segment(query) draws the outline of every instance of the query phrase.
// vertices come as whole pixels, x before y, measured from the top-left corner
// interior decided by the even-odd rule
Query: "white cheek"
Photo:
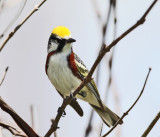
[[[58,45],[57,43],[53,42],[52,41],[49,47],[48,53],[57,49]]]

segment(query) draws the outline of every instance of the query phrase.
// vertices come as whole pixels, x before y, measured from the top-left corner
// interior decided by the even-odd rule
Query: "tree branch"
[[[105,137],[110,134],[113,130],[114,128],[115,130],[115,127],[119,124],[120,120],[121,122],[123,118],[127,115],[128,115],[128,114],[131,110],[136,104],[140,98],[143,93],[144,90],[149,76],[151,69],[150,67],[145,81],[142,89],[138,97],[132,105],[123,115],[115,124],[106,134],[101,137]]]
[[[160,112],[158,112],[158,113],[155,118],[154,118],[150,124],[141,137],[146,137],[152,129],[158,120],[159,120],[160,116]]]
[[[150,6],[145,13],[140,19],[139,21],[126,31],[120,36],[116,39],[108,46],[104,46],[104,48],[102,48],[100,53],[93,65],[90,71],[87,76],[82,82],[77,89],[73,92],[73,96],[74,96],[89,82],[90,82],[92,76],[97,66],[100,62],[106,53],[110,51],[110,49],[114,46],[123,38],[132,31],[140,25],[144,23],[145,19],[145,18],[153,7],[158,0],[154,0],[154,1]],[[64,110],[69,103],[70,103],[72,99],[73,98],[69,97],[65,99],[62,104],[60,108],[61,108],[61,111],[58,112],[56,116],[55,120],[52,124],[50,128],[46,134],[45,137],[49,137],[58,127],[57,126],[62,115]]]
[[[0,86],[1,86],[5,78],[9,67],[8,66],[5,70],[4,74],[1,81],[0,82]]]
[[[15,128],[11,126],[0,122],[0,126],[6,129],[10,132],[12,132],[10,133],[15,136],[28,137],[25,135],[20,133],[22,132],[19,131]]]
[[[0,106],[2,110],[9,114],[10,114],[10,115],[21,129],[22,129],[25,134],[30,137],[39,137],[39,135],[37,135],[29,125],[17,114],[16,113],[4,100],[0,97]]]
[[[6,44],[13,36],[17,31],[18,29],[19,31],[19,29],[32,15],[33,14],[46,2],[46,0],[42,0],[42,1],[39,5],[35,5],[34,9],[23,19],[25,20],[22,20],[22,22],[14,28],[15,29],[11,32],[10,33],[6,39],[6,41],[5,39],[1,46],[0,49],[0,53]]]

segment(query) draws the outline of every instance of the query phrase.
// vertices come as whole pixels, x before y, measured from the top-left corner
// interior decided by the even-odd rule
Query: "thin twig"
[[[142,89],[139,95],[135,101],[132,105],[122,116],[115,124],[106,134],[101,137],[105,137],[110,134],[113,130],[114,128],[115,130],[115,127],[119,124],[120,120],[121,122],[123,118],[127,115],[128,115],[128,114],[131,110],[136,104],[140,98],[143,93],[144,90],[149,76],[151,69],[150,67],[147,75]]]
[[[87,76],[78,87],[73,93],[73,96],[75,96],[86,84],[92,80],[92,78],[91,78],[97,66],[100,62],[106,53],[110,51],[110,49],[114,46],[123,38],[132,31],[140,25],[144,23],[145,22],[145,18],[148,14],[149,12],[158,0],[154,0],[154,1],[144,14],[138,22],[126,31],[120,36],[115,40],[108,46],[104,46],[101,51],[93,65]],[[67,105],[71,102],[72,98],[73,97],[69,97],[65,99],[62,104],[60,108],[61,108],[61,111],[58,112],[56,116],[55,120],[52,124],[50,128],[44,137],[48,137],[58,128],[57,126],[62,115]]]
[[[9,67],[8,66],[5,70],[4,74],[1,81],[0,82],[0,86],[1,86],[5,78]]]
[[[16,136],[27,137],[26,135],[20,133],[22,132],[19,131],[15,128],[7,124],[0,122],[0,126],[8,130],[12,135]]]
[[[5,34],[15,22],[18,18],[22,12],[26,4],[27,0],[22,0],[21,4],[18,11],[14,17],[8,25],[2,34],[0,35],[0,39],[3,38],[3,37]]]
[[[152,129],[158,120],[159,120],[160,116],[160,112],[158,112],[158,113],[155,118],[154,118],[150,124],[141,137],[146,137]]]
[[[15,29],[11,32],[10,33],[6,39],[5,41],[4,39],[4,41],[0,47],[0,53],[6,44],[13,36],[17,31],[18,29],[19,31],[19,28],[33,15],[38,9],[39,11],[39,9],[46,1],[47,0],[42,0],[40,4],[39,5],[35,5],[34,9],[23,19],[25,20],[22,20],[22,22],[14,28]]]
[[[39,135],[37,135],[31,127],[17,114],[4,100],[0,97],[0,106],[2,110],[9,114],[10,114],[10,115],[21,129],[22,129],[25,134],[30,137],[39,137]]]

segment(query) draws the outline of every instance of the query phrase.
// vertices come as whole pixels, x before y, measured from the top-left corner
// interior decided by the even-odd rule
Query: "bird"
[[[63,26],[56,26],[52,31],[48,41],[48,46],[47,51],[48,53],[46,61],[45,70],[48,77],[51,82],[55,88],[61,96],[61,97],[65,99],[66,97],[71,96],[73,91],[77,88],[86,77],[88,75],[89,71],[80,58],[73,51],[73,43],[77,41],[71,37],[71,33],[69,29],[67,27]],[[106,125],[110,127],[110,126],[114,126],[116,122],[120,119],[118,115],[111,111],[103,102],[100,97],[100,95],[93,79],[77,93],[75,97],[89,103],[91,106],[98,114]],[[70,104],[71,107],[81,116],[83,116],[83,111],[77,100],[73,99]],[[123,123],[122,119],[119,123],[119,125]]]

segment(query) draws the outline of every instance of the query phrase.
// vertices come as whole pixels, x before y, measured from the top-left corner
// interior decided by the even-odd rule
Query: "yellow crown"
[[[55,28],[54,28],[52,32],[52,34],[55,34],[63,38],[67,36],[70,36],[71,34],[68,28],[67,28],[63,26],[59,26]]]

